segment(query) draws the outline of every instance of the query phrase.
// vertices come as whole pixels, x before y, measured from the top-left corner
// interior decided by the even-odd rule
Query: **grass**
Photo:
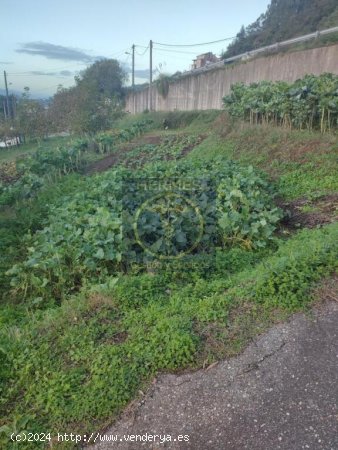
[[[10,427],[16,417],[27,417],[27,428],[35,433],[47,428],[54,434],[71,426],[73,432],[84,433],[91,429],[93,420],[102,425],[115,415],[145,386],[158,371],[192,368],[208,365],[218,358],[233,355],[242,349],[251,337],[279,318],[309,305],[311,288],[316,280],[334,271],[336,264],[338,229],[336,225],[317,230],[300,232],[288,241],[280,241],[277,251],[253,255],[236,249],[219,255],[219,265],[209,267],[207,272],[198,264],[186,274],[182,268],[166,267],[154,274],[132,275],[122,278],[115,287],[92,293],[86,292],[63,303],[61,307],[30,315],[30,320],[19,328],[12,325],[2,332],[2,344],[6,351],[2,356],[2,375],[7,381],[3,387],[1,409]],[[6,372],[15,369],[15,378],[10,378]]]
[[[290,131],[276,127],[258,126],[252,126],[245,124],[236,124],[236,128],[226,132],[225,136],[219,133],[212,132],[209,137],[190,154],[190,158],[198,157],[209,159],[217,156],[237,160],[243,164],[252,165],[261,169],[269,175],[276,183],[281,196],[286,200],[291,200],[301,197],[315,198],[333,193],[338,191],[338,148],[336,136],[331,134],[321,135],[315,132],[299,131]]]
[[[30,154],[34,152],[39,149],[47,148],[52,149],[56,148],[59,146],[67,145],[71,139],[68,137],[53,137],[45,140],[41,140],[38,142],[31,142],[23,144],[17,147],[3,148],[0,149],[0,164],[6,162],[14,161],[14,160],[27,154]]]
[[[64,176],[56,185],[46,187],[35,199],[0,212],[1,255],[5,255],[0,264],[3,300],[0,304],[0,417],[0,447],[8,449],[17,448],[8,441],[8,433],[25,431],[38,432],[49,430],[53,436],[59,431],[83,434],[106,427],[140,391],[146,388],[159,371],[177,371],[205,367],[218,359],[235,355],[256,335],[296,311],[309,309],[315,299],[314,290],[321,280],[329,277],[337,270],[338,240],[338,223],[294,232],[281,228],[273,243],[266,248],[255,251],[248,251],[239,247],[220,249],[210,256],[197,255],[186,260],[150,265],[145,271],[135,264],[128,274],[111,277],[103,286],[92,282],[83,286],[81,292],[63,298],[60,305],[38,307],[9,296],[9,281],[4,271],[23,256],[22,235],[43,228],[51,204],[58,204],[63,196],[73,194],[86,188],[86,179],[79,175]],[[185,136],[206,135],[205,139],[186,155],[187,159],[214,158],[235,159],[245,165],[254,165],[273,183],[284,202],[302,198],[314,199],[337,192],[337,145],[335,136],[239,124],[231,125],[221,112],[185,114],[172,113],[173,128],[166,131],[161,130],[165,114],[153,115],[157,125],[150,134],[179,135],[178,143]],[[129,157],[153,161],[166,157],[163,145],[137,148]],[[310,203],[302,203],[302,212],[311,214],[319,207]],[[139,119],[127,115],[121,123],[121,128]],[[40,448],[36,444],[19,448]],[[73,448],[71,444],[63,444],[62,448]],[[168,153],[176,155],[176,147]]]
[[[167,131],[169,133],[173,131],[177,133],[181,130],[190,131],[204,132],[208,131],[210,126],[221,113],[220,111],[214,110],[207,110],[205,111],[185,111],[163,112],[154,112],[142,113],[134,115],[126,115],[118,124],[118,128],[126,128],[136,122],[146,118],[152,119],[154,123],[154,129],[161,130],[163,131],[165,127],[163,122],[165,121],[168,128]]]

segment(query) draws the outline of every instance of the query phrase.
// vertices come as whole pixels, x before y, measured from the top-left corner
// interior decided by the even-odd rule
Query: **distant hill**
[[[9,92],[9,94],[14,94],[16,96],[21,96],[22,92],[16,90],[10,89]],[[6,96],[6,93],[5,89],[0,88],[0,96]]]
[[[43,100],[48,100],[49,98],[49,96],[45,94],[35,94],[33,90],[30,94],[32,99]],[[20,98],[22,95],[23,91],[16,90],[12,89],[9,89],[9,94],[12,95],[12,94],[18,98]],[[6,92],[5,89],[0,88],[0,96],[6,96]]]
[[[259,17],[255,22],[246,27],[242,26],[234,41],[229,46],[223,55],[223,59],[229,57],[271,44],[313,32],[322,29],[338,26],[338,9],[337,0],[272,0],[266,12]]]

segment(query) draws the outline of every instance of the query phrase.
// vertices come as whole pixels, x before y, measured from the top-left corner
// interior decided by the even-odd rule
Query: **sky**
[[[150,39],[154,40],[153,63],[156,74],[161,73],[171,74],[177,71],[189,70],[192,61],[196,55],[210,51],[218,55],[225,49],[230,41],[191,47],[167,47],[156,43],[178,45],[204,43],[236,36],[242,25],[248,25],[258,18],[260,14],[265,12],[270,0],[113,0],[0,0],[2,23],[0,29],[0,92],[5,88],[3,70],[7,73],[9,92],[22,92],[25,86],[29,86],[32,97],[47,97],[53,95],[61,83],[65,88],[74,85],[74,77],[91,64],[102,58],[113,58],[119,60],[127,72],[131,72],[131,45],[136,44],[135,65],[136,83],[145,83],[149,75],[149,48],[147,49]]]

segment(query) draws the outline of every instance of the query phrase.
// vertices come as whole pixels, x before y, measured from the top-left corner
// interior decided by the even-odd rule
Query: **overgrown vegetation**
[[[31,299],[34,304],[55,301],[60,302],[64,296],[86,284],[96,282],[104,283],[109,275],[128,271],[133,263],[145,263],[154,259],[169,254],[175,256],[194,246],[194,252],[208,251],[214,246],[227,248],[236,245],[249,249],[266,246],[282,213],[272,205],[267,184],[250,168],[244,169],[234,164],[215,161],[200,165],[197,161],[193,164],[157,164],[141,171],[134,171],[118,169],[104,175],[94,177],[86,182],[86,188],[70,198],[61,198],[56,206],[51,208],[45,227],[34,235],[28,234],[24,239],[27,255],[25,260],[8,271],[15,294],[24,300]],[[169,225],[163,217],[162,210],[170,200],[171,219]],[[149,182],[169,186],[164,192],[145,186]],[[136,215],[149,200],[152,204],[136,219]],[[187,183],[187,187],[177,188],[174,180]],[[135,221],[137,221],[138,238],[142,240],[143,246],[138,243],[135,234]],[[155,209],[152,208],[158,195],[162,195]],[[198,236],[198,226],[203,226],[203,234]],[[153,254],[144,253],[144,246]],[[174,235],[169,238],[166,234],[170,232]],[[180,214],[172,212],[178,209]]]
[[[157,89],[160,95],[165,99],[167,97],[169,90],[170,84],[170,76],[164,74],[160,74],[157,79],[156,81]]]
[[[4,205],[8,206],[19,200],[32,198],[42,188],[47,185],[56,181],[61,177],[70,173],[81,172],[88,162],[91,153],[101,154],[108,153],[114,150],[118,144],[124,143],[143,134],[152,124],[152,119],[144,119],[134,123],[128,128],[115,130],[111,132],[102,132],[95,135],[95,137],[80,138],[73,141],[70,147],[58,147],[51,150],[47,148],[40,148],[35,152],[13,162],[4,163],[0,165],[0,205]]]
[[[224,53],[222,58],[227,58],[236,55],[258,48],[277,43],[291,38],[308,34],[315,31],[333,27],[338,25],[338,8],[335,0],[271,0],[266,12],[259,17],[256,21],[246,27],[242,26],[234,41],[230,44]],[[338,38],[336,34],[323,41],[325,42],[330,41],[337,42]]]
[[[337,270],[338,240],[338,222],[307,229],[288,227],[288,210],[281,224],[281,210],[275,207],[275,193],[281,203],[304,197],[303,209],[311,215],[316,201],[338,193],[335,135],[256,124],[230,123],[224,112],[181,112],[168,115],[151,113],[122,119],[115,130],[73,142],[72,147],[90,158],[81,160],[81,167],[64,170],[59,151],[44,151],[9,166],[3,181],[11,188],[22,180],[21,163],[31,173],[42,178],[56,174],[52,182],[47,182],[26,199],[22,193],[0,209],[0,279],[2,299],[0,305],[0,444],[4,448],[17,448],[7,439],[11,432],[42,432],[48,429],[54,438],[58,431],[83,434],[105,426],[161,371],[205,367],[217,359],[236,354],[250,339],[273,323],[311,304],[313,287],[323,278],[328,277]],[[105,172],[89,176],[82,167],[93,157],[115,158],[119,165]],[[52,442],[56,448],[73,448],[71,444]],[[169,130],[163,130],[163,119],[170,121]],[[39,448],[36,442],[21,448]],[[201,216],[203,220],[203,232],[199,234]],[[142,126],[135,126],[145,119],[149,121]]]

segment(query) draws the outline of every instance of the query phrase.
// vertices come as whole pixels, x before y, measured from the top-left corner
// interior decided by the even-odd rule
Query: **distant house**
[[[201,68],[206,66],[210,64],[218,62],[220,59],[215,55],[211,52],[208,52],[197,56],[196,59],[193,60],[193,64],[191,66],[191,70],[193,70]]]

